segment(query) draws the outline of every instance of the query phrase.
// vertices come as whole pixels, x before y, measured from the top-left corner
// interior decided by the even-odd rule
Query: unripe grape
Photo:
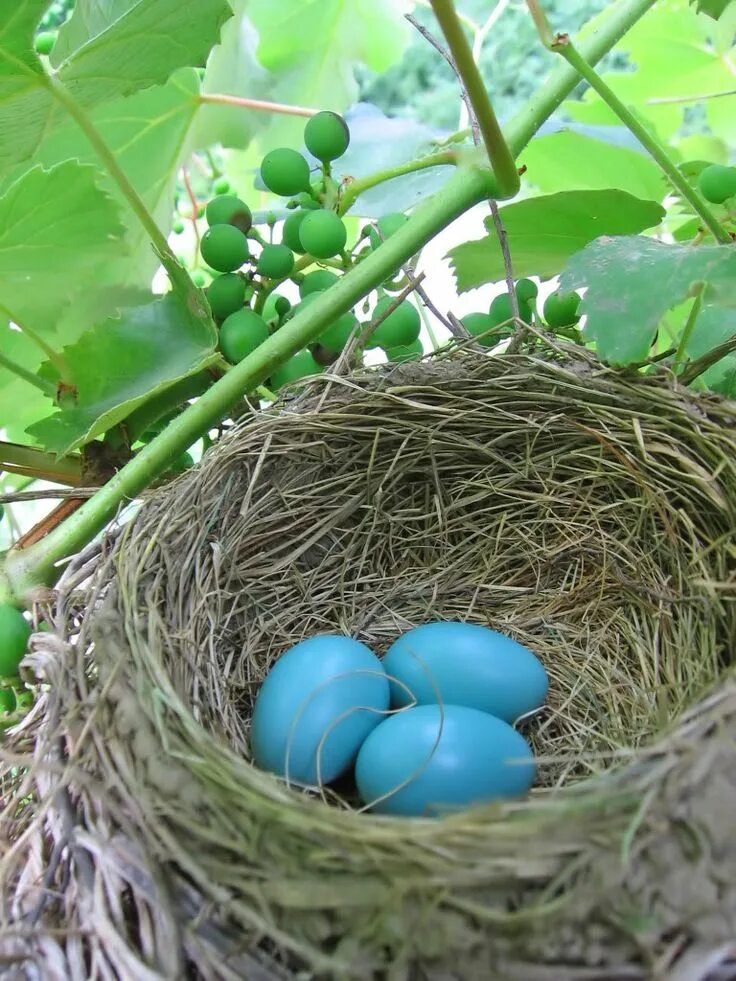
[[[490,305],[489,314],[493,326],[497,326],[512,320],[513,314],[510,298],[508,293],[504,293],[495,297]],[[527,323],[531,323],[532,315],[531,308],[527,302],[518,302],[519,314],[520,319]],[[509,328],[513,328],[513,322],[508,324]]]
[[[0,604],[0,677],[12,676],[17,673],[18,666],[26,651],[27,644],[31,631],[30,627],[20,611],[10,604]]]
[[[294,252],[302,254],[305,251],[301,244],[299,233],[301,224],[310,212],[303,210],[298,210],[289,216],[284,222],[282,229],[282,242]]]
[[[549,295],[544,303],[543,312],[545,320],[550,327],[559,328],[573,326],[579,321],[580,317],[579,309],[581,298],[577,292],[566,292],[558,291]]]
[[[352,337],[359,333],[359,323],[357,319],[351,312],[347,312],[338,318],[325,330],[319,335],[318,343],[329,350],[335,352],[341,351]]]
[[[388,361],[398,363],[413,360],[417,360],[422,357],[424,353],[421,341],[418,339],[409,344],[397,346],[389,349],[385,351]]]
[[[200,250],[202,257],[207,264],[219,272],[231,272],[239,268],[245,263],[249,256],[248,241],[241,230],[230,224],[216,224],[211,226],[201,239]]]
[[[260,172],[263,182],[268,189],[274,193],[283,196],[290,196],[309,189],[310,174],[308,161],[299,153],[291,148],[278,148],[267,153],[261,163]]]
[[[48,56],[56,42],[57,32],[53,31],[44,31],[36,35],[34,42],[34,47],[37,54]]]
[[[207,276],[202,269],[196,269],[191,272],[190,277],[194,285],[200,288],[206,287],[207,281]]]
[[[303,250],[317,258],[330,258],[340,253],[345,247],[347,239],[347,232],[344,224],[338,215],[331,211],[322,210],[309,212],[299,227],[299,238],[302,244]]]
[[[312,293],[324,291],[339,280],[339,277],[331,271],[324,269],[319,269],[305,275],[299,286],[300,297],[303,298]]]
[[[176,219],[172,224],[172,230],[174,234],[182,234],[184,230],[184,223],[180,220]]]
[[[193,458],[189,452],[184,452],[177,458],[173,462],[170,467],[171,470],[177,473],[182,473],[193,466],[194,462]]]
[[[323,370],[308,350],[302,350],[272,372],[270,380],[270,388],[275,391],[292,382],[307,376],[318,374]]]
[[[489,347],[495,346],[498,341],[499,337],[498,333],[490,333],[496,325],[489,314],[477,312],[468,314],[461,318],[462,324],[471,335],[476,338],[481,345]]]
[[[230,183],[226,178],[222,177],[217,179],[214,183],[213,188],[214,192],[218,195],[223,195],[228,193],[230,189]]]
[[[698,176],[698,185],[701,192],[708,202],[721,204],[731,197],[736,195],[736,167],[725,166],[713,164],[705,168]]]
[[[256,270],[261,276],[273,279],[281,279],[287,277],[292,272],[294,265],[294,253],[284,244],[270,244],[264,246],[258,259]]]
[[[410,344],[419,337],[421,326],[421,319],[416,307],[408,301],[404,300],[384,319],[372,333],[369,343],[373,346],[379,346],[385,349],[389,349]],[[373,315],[374,319],[378,317],[395,301],[391,298],[385,297],[378,301]]]
[[[516,284],[515,290],[519,303],[530,303],[538,296],[538,287],[533,281],[527,278],[521,278]]]
[[[305,145],[311,154],[322,162],[328,162],[336,159],[343,155],[347,149],[350,141],[350,133],[344,119],[336,113],[328,111],[323,111],[310,118],[305,127],[304,134]]]
[[[321,208],[320,202],[313,197],[310,193],[303,192],[297,195],[295,199],[299,206],[307,210],[317,210]]]
[[[244,306],[246,287],[245,279],[234,273],[226,273],[215,278],[210,284],[207,291],[207,298],[214,317],[224,319]]]
[[[262,315],[265,320],[269,321],[277,318],[281,319],[288,313],[291,308],[291,302],[284,296],[272,292],[267,297],[263,307]]]
[[[381,243],[392,235],[408,221],[408,217],[401,213],[388,213],[377,220],[375,226],[371,226],[369,230],[369,239],[372,247],[377,248]]]
[[[235,195],[223,194],[210,200],[206,208],[206,217],[209,226],[221,224],[229,224],[234,226],[246,235],[252,225],[252,214],[248,206]]]
[[[220,329],[220,349],[227,360],[234,365],[251,353],[268,338],[268,328],[264,319],[252,310],[245,308],[230,315],[223,323]]]

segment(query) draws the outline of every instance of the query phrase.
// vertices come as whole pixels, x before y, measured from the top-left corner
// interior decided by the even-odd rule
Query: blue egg
[[[364,739],[382,719],[389,705],[389,685],[381,662],[369,648],[360,642],[338,635],[319,635],[301,642],[284,653],[275,663],[264,680],[255,702],[251,725],[251,749],[256,765],[300,784],[317,785],[331,782],[351,766]]]
[[[391,681],[392,705],[399,707],[417,702],[421,704],[440,703],[466,706],[489,713],[511,723],[524,714],[543,704],[548,688],[547,674],[539,659],[528,649],[505,635],[478,625],[456,622],[437,622],[419,626],[402,635],[389,649],[382,663]]]
[[[406,709],[388,718],[373,730],[362,745],[356,763],[356,780],[361,800],[378,813],[411,816],[436,816],[481,803],[523,795],[531,786],[535,773],[532,751],[522,736],[502,720],[472,708],[452,705],[424,705]]]

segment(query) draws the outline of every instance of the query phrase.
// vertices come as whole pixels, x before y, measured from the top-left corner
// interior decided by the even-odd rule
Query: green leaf
[[[667,186],[659,168],[645,152],[626,148],[579,133],[564,131],[538,137],[531,142],[520,158],[520,163],[527,166],[525,178],[543,193],[580,189],[604,189],[613,188],[624,191],[644,200],[662,201],[667,191]]]
[[[28,171],[6,189],[0,200],[0,304],[19,319],[29,319],[31,327],[37,329],[53,318],[80,280],[94,274],[121,251],[123,227],[120,223],[117,203],[96,185],[98,172],[92,167],[70,160],[46,170],[38,166]]]
[[[217,334],[213,324],[191,314],[173,293],[143,305],[123,310],[119,317],[105,321],[62,351],[69,370],[68,381],[76,387],[77,403],[30,427],[29,433],[45,447],[62,455],[103,433],[124,419],[135,409],[176,382],[200,371],[216,359]]]
[[[47,5],[47,0],[0,0],[0,171],[15,161],[30,158],[51,115],[52,100],[47,87],[47,76],[33,49],[34,32]]]
[[[275,79],[268,98],[278,102],[341,111],[356,101],[358,90],[354,69],[357,62],[377,73],[383,72],[401,56],[410,33],[400,5],[391,0],[250,0],[247,10],[259,37],[257,53],[260,63]],[[267,146],[300,141],[304,120],[282,116],[272,119],[263,140]]]
[[[732,1],[733,0],[691,0],[691,3],[694,3],[698,12],[703,13],[715,20],[720,18]]]
[[[701,281],[709,284],[707,297],[736,304],[736,251],[722,246],[702,246],[698,248],[667,244],[640,236],[598,239],[570,259],[561,277],[561,289],[587,288],[580,309],[587,317],[584,333],[585,338],[595,342],[602,359],[613,364],[626,364],[646,359],[660,320],[667,310],[684,300]]]
[[[660,0],[623,38],[617,50],[627,53],[629,62],[625,71],[604,73],[604,78],[621,100],[654,124],[660,135],[666,138],[673,137],[681,127],[685,112],[697,97],[734,89],[734,79],[727,59],[710,44],[714,22],[678,0]],[[576,121],[601,124],[617,124],[618,120],[597,95],[588,89],[582,102],[565,102],[565,108]],[[736,121],[728,99],[715,99],[708,102],[708,118],[715,135],[729,141],[728,128],[733,135]],[[713,126],[712,110],[717,114],[722,131]],[[680,102],[658,102],[663,99],[685,99]],[[730,125],[721,114],[730,113]]]
[[[510,204],[499,210],[506,231],[515,275],[519,277],[536,275],[544,279],[557,275],[569,258],[600,235],[625,235],[638,232],[659,224],[664,216],[664,209],[657,202],[641,200],[619,190],[578,190],[532,198]],[[484,222],[490,234],[482,239],[462,244],[448,253],[455,273],[458,292],[463,292],[504,278],[503,258],[492,220],[489,216]]]
[[[693,360],[700,357],[736,335],[736,310],[710,305],[702,308],[696,322],[695,327],[686,348],[687,355]],[[699,377],[711,390],[731,398],[736,397],[736,352],[723,357]]]
[[[203,63],[231,9],[225,0],[181,4],[180,0],[79,0],[70,21],[63,27],[52,53],[56,76],[84,109],[165,82],[176,68]],[[33,52],[32,35],[47,4],[44,0],[0,0],[4,28],[0,28],[0,171],[32,157],[47,134],[67,116],[57,105],[45,72]]]
[[[435,142],[439,135],[435,130],[409,119],[387,117],[378,107],[362,102],[344,114],[352,135],[347,153],[333,163],[333,173],[338,181],[347,178],[362,178],[424,156],[436,149]],[[452,167],[443,165],[422,170],[384,182],[362,194],[350,210],[350,215],[368,218],[377,218],[387,213],[407,210],[439,189],[452,172]]]
[[[173,208],[173,194],[177,170],[190,147],[190,134],[198,109],[199,82],[194,69],[183,69],[173,75],[169,82],[127,98],[114,100],[90,112],[93,122],[150,212],[164,231],[169,230]],[[128,228],[125,235],[125,255],[105,264],[95,277],[95,286],[114,284],[150,285],[151,279],[159,264],[146,233],[128,206],[114,181],[99,171],[100,182],[120,203]],[[38,149],[35,159],[48,166],[71,157],[97,165],[96,153],[72,121],[66,120],[49,134]]]
[[[256,56],[258,37],[252,24],[245,14],[248,0],[230,0],[234,15],[225,25],[222,31],[220,44],[213,49],[208,60],[202,87],[204,93],[220,93],[253,99],[270,100],[275,77],[261,65]],[[244,149],[255,135],[267,127],[270,121],[269,113],[246,110],[242,107],[217,104],[203,104],[198,114],[194,130],[193,144],[198,147],[207,147],[218,142],[227,148]]]
[[[5,438],[13,442],[24,443],[28,442],[25,432],[26,427],[46,415],[52,409],[52,402],[39,390],[0,365],[0,417]],[[11,328],[6,319],[0,326],[0,349],[5,355],[32,373],[36,370],[43,356],[38,347],[19,331]]]
[[[52,52],[52,64],[72,95],[84,105],[96,104],[165,82],[176,69],[187,66],[203,65],[212,46],[218,40],[221,27],[232,13],[227,0],[207,0],[203,3],[183,3],[178,0],[77,0],[72,18],[62,27]]]
[[[61,309],[54,308],[54,315],[46,322],[34,323],[45,341],[56,351],[73,343],[95,324],[105,320],[125,306],[131,306],[147,302],[150,298],[150,290],[110,288],[102,290],[81,289],[71,302]],[[14,374],[0,367],[0,418],[8,438],[14,441],[24,443],[28,442],[26,431],[28,427],[48,415],[52,405],[41,392]],[[44,359],[42,350],[19,330],[11,329],[6,320],[0,327],[0,350],[29,371],[36,372]]]

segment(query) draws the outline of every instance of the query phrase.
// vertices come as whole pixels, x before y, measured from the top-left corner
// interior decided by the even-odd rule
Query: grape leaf
[[[352,136],[346,153],[332,165],[337,181],[346,178],[361,178],[382,170],[389,169],[426,155],[434,150],[434,142],[444,134],[410,119],[387,117],[378,107],[365,103],[359,103],[344,114]],[[448,178],[450,171],[447,166],[441,165],[394,178],[363,193],[350,210],[351,215],[376,219],[386,213],[407,210],[436,191]]]
[[[604,360],[613,364],[626,364],[646,359],[659,323],[666,311],[689,296],[695,283],[708,282],[707,296],[714,301],[736,306],[736,251],[722,246],[702,246],[698,248],[667,244],[640,236],[627,236],[616,238],[600,238],[572,257],[561,276],[561,287],[566,290],[586,287],[580,311],[588,316],[583,335],[596,343],[598,352]]]
[[[175,294],[168,294],[143,305],[122,310],[118,317],[107,320],[81,337],[75,344],[65,347],[62,353],[68,369],[67,381],[76,387],[76,405],[63,409],[30,427],[28,432],[46,448],[62,455],[98,436],[125,418],[135,409],[176,382],[204,369],[216,359],[217,334],[213,324],[191,314]],[[50,366],[46,365],[41,369],[48,372]]]
[[[231,0],[234,16],[223,27],[220,43],[212,51],[208,59],[202,89],[203,93],[225,93],[229,95],[265,100],[270,99],[275,77],[261,65],[256,56],[258,37],[254,27],[246,15],[247,0]],[[268,126],[270,114],[255,111],[247,112],[242,107],[220,104],[203,104],[198,114],[194,129],[193,142],[196,147],[206,147],[218,143],[230,148],[244,149],[255,135]]]
[[[63,27],[52,53],[55,75],[82,107],[89,108],[111,99],[165,82],[176,68],[203,62],[231,11],[225,0],[183,4],[178,0],[122,0],[116,4],[105,0],[79,0],[70,21]],[[32,48],[33,35],[47,0],[0,0],[0,97],[0,171],[33,156],[42,139],[67,116],[56,103],[51,84]]]
[[[36,27],[47,5],[47,0],[0,0],[0,170],[14,162],[31,156],[48,121],[52,107],[52,100],[47,88],[47,78],[42,65],[33,50],[33,38]]]
[[[24,432],[27,426],[47,414],[52,409],[52,403],[43,392],[0,365],[0,415],[4,437],[11,441],[22,443],[28,442]],[[10,327],[6,318],[0,325],[0,349],[4,355],[30,372],[35,372],[43,356],[39,348],[27,337],[18,330]]]
[[[173,209],[173,194],[177,169],[189,148],[191,129],[198,110],[199,82],[194,69],[181,69],[166,84],[104,104],[90,113],[93,122],[148,209],[164,232],[169,230]],[[125,236],[125,252],[96,272],[94,286],[129,284],[150,286],[151,279],[159,263],[153,251],[147,234],[121,194],[115,182],[105,174],[99,172],[100,183],[119,201],[128,227]],[[98,164],[96,155],[86,138],[71,120],[65,120],[47,136],[38,149],[35,159],[47,167],[73,156],[83,162]]]
[[[547,279],[559,273],[568,258],[601,235],[625,235],[642,231],[660,223],[666,212],[657,202],[640,200],[623,191],[613,189],[567,191],[515,202],[499,209],[506,232],[515,275],[519,277],[534,275]],[[504,278],[504,261],[492,220],[489,216],[484,222],[490,234],[482,239],[462,244],[449,251],[458,291],[463,292]]]
[[[710,40],[714,25],[710,19],[697,14],[694,8],[675,0],[665,0],[656,4],[623,38],[617,50],[624,52],[637,69],[604,73],[604,78],[621,100],[656,126],[661,136],[669,139],[681,128],[685,111],[694,99],[700,96],[733,89],[733,78],[728,59],[715,50]],[[616,125],[619,121],[598,95],[588,89],[582,101],[566,101],[565,108],[574,119],[580,122]],[[730,99],[710,99],[707,104],[708,120],[715,134],[729,141],[736,124]],[[683,99],[687,101],[659,102],[663,99]],[[730,122],[725,118],[724,113],[730,115]]]
[[[259,37],[257,56],[262,66],[272,74],[274,83],[268,96],[272,101],[340,111],[356,101],[358,90],[353,67],[360,62],[379,74],[401,57],[409,36],[409,28],[403,16],[402,5],[392,0],[248,0],[248,13]],[[262,138],[265,146],[298,144],[305,121],[282,115],[273,118]]]
[[[0,200],[0,304],[19,322],[27,319],[36,330],[55,316],[63,302],[91,270],[95,271],[120,252],[124,227],[120,224],[117,203],[96,185],[98,172],[92,167],[69,160],[47,170],[37,166],[26,172],[6,189]]]
[[[59,351],[65,345],[70,345],[95,324],[108,318],[123,307],[144,303],[150,299],[150,290],[110,288],[102,290],[81,290],[66,307],[54,310],[54,315],[46,322],[34,322],[34,327],[40,327],[39,332],[52,349]],[[23,443],[29,442],[26,433],[27,427],[48,415],[52,405],[42,392],[0,365],[0,416],[8,439]],[[11,329],[6,320],[0,328],[0,350],[31,373],[36,372],[45,358],[43,351],[19,330]]]
[[[644,200],[662,201],[668,189],[660,170],[650,157],[640,150],[625,148],[576,132],[564,130],[538,137],[531,142],[520,157],[520,164],[527,166],[526,179],[543,193],[580,189],[619,189]]]
[[[715,20],[718,20],[732,1],[733,0],[691,0],[691,3],[694,3],[698,12],[703,13]]]
[[[713,305],[706,305],[701,310],[686,348],[687,355],[693,359],[700,357],[736,335],[736,309],[727,309]],[[736,353],[732,353],[722,358],[700,376],[703,382],[712,390],[730,398],[736,397]]]

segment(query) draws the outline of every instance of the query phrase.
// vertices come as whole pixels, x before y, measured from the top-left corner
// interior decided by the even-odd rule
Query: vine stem
[[[198,97],[199,104],[219,104],[235,106],[260,111],[306,117],[316,115],[319,110],[311,108],[247,98],[224,94],[212,93],[201,93]]]
[[[731,237],[718,221],[702,198],[689,183],[670,157],[662,143],[645,128],[627,106],[619,99],[608,85],[575,47],[566,34],[556,36],[550,47],[552,51],[560,54],[597,93],[606,104],[635,136],[659,166],[672,185],[689,204],[721,244],[731,244]]]
[[[173,266],[179,264],[165,236],[161,231],[141,198],[87,114],[57,78],[50,74],[47,79],[52,93],[84,133],[99,158],[118,187],[148,235],[156,251]],[[193,283],[190,287],[194,293]]]
[[[475,60],[452,0],[430,0],[432,8],[442,31],[478,123],[479,128],[494,174],[498,190],[497,195],[499,199],[513,198],[518,192],[520,187],[519,173],[512,154],[497,119]]]
[[[0,602],[26,602],[40,584],[53,582],[58,573],[57,563],[86,545],[115,514],[121,503],[134,497],[195,440],[222,420],[229,407],[268,376],[272,367],[311,342],[330,321],[343,314],[417,252],[420,247],[461,213],[493,194],[493,183],[487,171],[462,166],[435,196],[418,207],[406,224],[334,285],[231,370],[177,418],[64,523],[31,548],[10,551],[0,572]],[[579,75],[566,63],[552,73],[541,88],[513,118],[507,128],[509,147],[516,156],[579,82]],[[586,57],[594,62],[607,53],[636,21],[651,7],[656,0],[619,0],[583,47]]]
[[[690,310],[678,345],[674,356],[673,365],[674,370],[683,362],[686,354],[686,350],[696,323],[702,304],[702,300],[705,284],[701,283],[696,290],[694,300]]]
[[[56,386],[50,381],[29,371],[5,355],[0,352],[0,365],[17,376],[38,389],[46,395],[55,400],[56,396]]]
[[[340,215],[346,214],[357,198],[366,191],[389,180],[435,166],[454,165],[458,163],[458,152],[454,149],[446,149],[419,159],[388,169],[376,172],[364,178],[355,179],[345,186],[341,194],[338,211]]]

